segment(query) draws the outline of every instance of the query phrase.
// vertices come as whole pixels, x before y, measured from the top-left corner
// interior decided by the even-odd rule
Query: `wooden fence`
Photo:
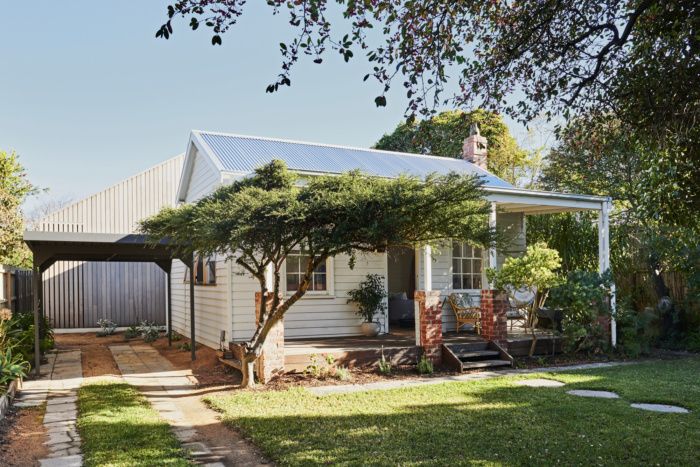
[[[30,270],[19,269],[0,265],[0,309],[8,309],[13,312],[27,312],[33,310],[33,296],[32,273]]]

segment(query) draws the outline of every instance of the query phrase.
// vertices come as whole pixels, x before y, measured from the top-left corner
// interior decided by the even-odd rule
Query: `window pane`
[[[319,291],[325,291],[326,289],[326,274],[324,273],[314,273],[314,290]]]
[[[304,273],[305,273],[309,264],[310,260],[311,259],[307,256],[300,256],[299,259],[300,263],[299,268],[299,272]]]
[[[482,288],[481,279],[481,275],[475,275],[471,278],[473,279],[473,283],[472,288],[475,289],[480,289]]]
[[[300,278],[299,274],[291,273],[287,273],[287,279],[286,283],[287,287],[286,287],[288,291],[295,291],[298,289],[299,285],[299,278]]]
[[[459,259],[453,259],[452,263],[453,265],[453,274],[457,274],[461,273],[461,260]]]
[[[198,257],[196,261],[195,274],[195,284],[203,284],[203,276],[204,272],[203,263],[203,259],[200,255],[200,257]]]
[[[210,258],[207,263],[208,268],[207,273],[207,283],[210,284],[216,284],[216,262],[212,259]]]
[[[461,275],[455,274],[453,274],[453,281],[452,288],[457,290],[462,288],[461,281]]]
[[[473,253],[475,258],[482,258],[482,250],[479,248],[474,248],[474,253]]]
[[[288,272],[294,273],[299,272],[299,257],[297,256],[288,255],[286,261],[286,267]]]
[[[466,289],[471,289],[472,287],[471,280],[471,276],[469,275],[464,275],[463,278],[463,288]]]
[[[462,262],[462,273],[470,273],[472,272],[471,267],[471,260],[467,259],[463,259]]]
[[[453,257],[461,257],[461,244],[458,242],[453,242]]]
[[[314,271],[317,273],[326,273],[326,264],[325,262],[316,267],[316,268]]]
[[[482,261],[479,259],[475,259],[477,260],[473,260],[473,267],[471,272],[474,273],[481,273],[482,271]]]

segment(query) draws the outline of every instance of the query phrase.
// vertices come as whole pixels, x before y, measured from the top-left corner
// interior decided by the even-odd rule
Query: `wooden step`
[[[489,359],[493,359],[493,357],[500,357],[500,352],[496,350],[476,350],[478,351],[460,352],[455,353],[458,358],[463,361],[472,361]]]
[[[490,360],[470,361],[462,363],[462,369],[465,370],[478,369],[498,367],[509,366],[512,364],[506,360],[493,359],[495,360]]]
[[[488,346],[487,340],[482,342],[458,343],[451,343],[443,344],[447,347],[454,353],[457,354],[467,352],[473,352],[478,351],[487,350]]]

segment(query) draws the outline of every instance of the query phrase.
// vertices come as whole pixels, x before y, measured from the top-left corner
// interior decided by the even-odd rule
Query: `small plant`
[[[21,377],[25,377],[30,367],[29,363],[23,359],[22,355],[18,353],[13,353],[11,348],[7,348],[3,351],[0,351],[0,387],[5,388],[14,380]]]
[[[386,360],[383,350],[383,346],[382,345],[381,352],[381,357],[379,361],[378,360],[378,365],[379,373],[385,375],[390,375],[392,371],[392,365],[390,361]]]
[[[347,381],[351,379],[351,375],[349,369],[344,367],[336,367],[333,376],[337,379],[341,381]]]
[[[182,340],[182,336],[178,333],[176,332],[172,332],[171,335],[171,340],[176,342]]]
[[[368,274],[364,280],[359,285],[358,289],[353,289],[348,292],[348,303],[355,303],[358,307],[356,313],[363,318],[364,322],[368,323],[372,323],[376,316],[381,316],[385,313],[386,307],[385,299],[387,295],[382,277],[377,274]]]
[[[432,374],[434,371],[433,363],[429,360],[427,358],[425,355],[422,355],[421,358],[417,364],[417,370],[419,374]]]
[[[141,333],[137,325],[132,325],[127,328],[127,329],[124,334],[125,341],[126,340],[132,339],[138,337]]]
[[[149,343],[155,341],[159,336],[159,327],[155,325],[155,323],[146,320],[141,322],[139,326],[139,330],[141,334],[144,339],[144,341]]]
[[[179,349],[185,351],[190,351],[191,349],[190,343],[188,342],[184,342],[178,346]]]
[[[325,361],[328,366],[334,366],[335,362],[335,356],[332,354],[325,354],[324,357]]]
[[[96,332],[98,337],[102,337],[112,335],[115,331],[117,327],[117,324],[111,320],[105,317],[97,321],[97,325],[100,327],[100,331]]]
[[[310,363],[305,369],[304,373],[312,376],[316,378],[320,377],[322,372],[322,368],[319,361],[319,357],[317,354],[313,354],[309,357]]]

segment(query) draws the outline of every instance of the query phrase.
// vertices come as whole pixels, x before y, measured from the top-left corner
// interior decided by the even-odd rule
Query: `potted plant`
[[[357,307],[356,313],[363,318],[362,331],[365,336],[373,337],[379,334],[381,324],[375,321],[376,317],[384,315],[386,308],[385,300],[387,296],[382,277],[377,274],[368,274],[364,280],[360,282],[358,288],[348,291],[349,296],[348,303],[355,303]]]

